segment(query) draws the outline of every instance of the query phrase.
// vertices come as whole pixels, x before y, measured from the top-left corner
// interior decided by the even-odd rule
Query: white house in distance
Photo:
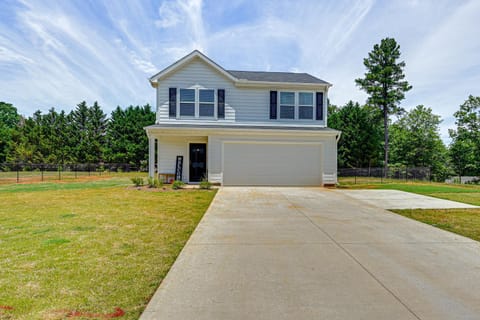
[[[331,84],[306,73],[233,71],[224,69],[200,52],[196,50],[150,78],[150,83],[156,90],[156,123],[145,128],[149,139],[149,177],[159,174],[160,179],[179,180],[189,183],[194,183],[206,178],[211,182],[229,186],[241,185],[306,186],[334,185],[337,181],[337,143],[341,132],[327,128],[327,94]]]

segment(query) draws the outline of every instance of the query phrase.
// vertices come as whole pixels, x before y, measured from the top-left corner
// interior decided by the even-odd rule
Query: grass
[[[126,176],[90,181],[63,183],[44,183],[9,185],[0,186],[0,300],[0,307],[11,306],[12,310],[0,308],[0,319],[65,319],[69,312],[77,311],[92,315],[112,314],[118,306],[126,313],[120,319],[137,319],[169,269],[215,195],[215,190],[192,190],[152,192],[125,187],[132,184]]]
[[[415,220],[420,221],[445,230],[456,233],[475,240],[480,241],[480,209],[446,209],[442,210],[434,209],[409,209],[407,210],[389,210],[396,213]]]

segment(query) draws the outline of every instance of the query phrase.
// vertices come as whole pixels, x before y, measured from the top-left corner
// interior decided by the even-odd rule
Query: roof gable
[[[322,85],[328,87],[332,85],[325,81],[315,77],[307,73],[279,72],[247,71],[226,70],[199,51],[195,50],[148,79],[153,87],[157,87],[159,81],[160,81],[172,73],[175,72],[191,62],[195,59],[199,59],[218,72],[235,83],[237,85],[263,85],[271,83],[281,84],[313,85]]]
[[[215,70],[222,74],[229,79],[235,82],[237,79],[231,74],[199,51],[195,50],[182,58],[176,62],[162,70],[153,76],[149,78],[149,80],[152,86],[155,87],[158,85],[158,81],[164,78],[168,75],[178,70],[191,62],[197,58],[205,63]]]

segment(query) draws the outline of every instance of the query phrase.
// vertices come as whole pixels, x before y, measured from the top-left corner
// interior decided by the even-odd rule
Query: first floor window
[[[194,117],[195,115],[195,89],[180,89],[180,116],[189,116]]]
[[[294,119],[295,117],[295,93],[293,92],[280,92],[280,119]]]
[[[199,116],[202,117],[214,117],[214,104],[215,100],[214,96],[214,90],[208,89],[200,89],[199,92]]]
[[[313,93],[309,92],[299,92],[298,99],[299,97],[299,101],[298,118],[301,119],[305,119],[312,120],[313,118],[314,111],[313,102]]]

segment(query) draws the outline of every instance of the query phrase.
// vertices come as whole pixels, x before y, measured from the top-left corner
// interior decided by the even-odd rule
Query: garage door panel
[[[322,149],[320,144],[265,143],[224,143],[224,166],[223,181],[224,185],[321,185],[321,153]]]

